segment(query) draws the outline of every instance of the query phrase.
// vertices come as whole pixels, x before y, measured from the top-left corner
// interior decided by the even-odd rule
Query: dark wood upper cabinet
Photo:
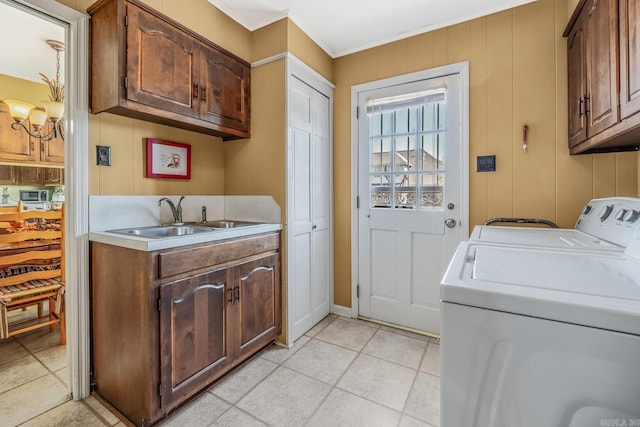
[[[620,106],[621,118],[624,119],[640,111],[640,4],[635,0],[620,0],[619,5],[620,45],[620,66],[621,70],[620,91]]]
[[[618,36],[617,1],[599,1],[595,0],[590,7],[584,8],[587,30],[586,54],[587,72],[587,96],[586,103],[588,114],[587,136],[595,135],[617,123],[619,119],[617,98],[618,86]]]
[[[574,26],[568,36],[567,46],[568,54],[568,82],[569,104],[569,147],[573,147],[587,139],[586,114],[585,100],[587,91],[586,66],[586,54],[584,20],[579,20]]]
[[[250,137],[250,64],[144,4],[135,0],[100,0],[89,7],[88,12],[91,16],[91,113],[108,112],[218,136],[226,140]]]
[[[640,109],[640,65],[637,47],[640,37],[636,30],[640,17],[634,1],[626,0],[580,0],[563,36],[567,37],[568,65],[568,139],[571,154],[637,150],[640,145],[640,114],[636,114]]]

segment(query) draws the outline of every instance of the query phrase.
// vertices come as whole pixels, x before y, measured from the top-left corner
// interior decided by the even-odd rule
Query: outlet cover
[[[496,155],[486,155],[484,156],[477,156],[477,172],[496,172]]]

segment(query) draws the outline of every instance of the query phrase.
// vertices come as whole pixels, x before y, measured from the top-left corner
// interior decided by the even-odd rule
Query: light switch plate
[[[110,146],[104,146],[98,145],[96,148],[97,165],[102,166],[111,166],[111,153]]]
[[[477,156],[477,172],[492,172],[496,171],[496,155],[486,155],[484,156]]]

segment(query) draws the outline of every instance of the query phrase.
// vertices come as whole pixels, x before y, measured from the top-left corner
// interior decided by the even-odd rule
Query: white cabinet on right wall
[[[287,239],[288,344],[292,343],[331,312],[333,291],[332,200],[332,128],[331,123],[333,88],[294,58],[288,58],[288,132],[287,155]]]

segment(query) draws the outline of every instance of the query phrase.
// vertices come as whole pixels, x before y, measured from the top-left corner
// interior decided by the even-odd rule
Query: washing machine
[[[544,228],[536,227],[520,227],[483,225],[475,226],[468,241],[489,244],[546,247],[573,250],[604,251],[623,252],[625,248],[640,229],[640,199],[636,198],[615,197],[595,199],[591,200],[582,210],[573,229]]]
[[[616,250],[572,250],[540,244],[469,241],[459,245],[444,276],[441,286],[441,427],[473,426],[499,427],[508,426],[531,427],[640,426],[640,237],[637,232],[623,245],[620,237],[608,236],[605,228],[633,231],[638,214],[626,212],[621,214],[615,227],[606,222],[611,215],[618,216],[620,207],[610,202],[583,215],[597,213],[600,224],[594,223],[602,235],[595,238],[618,245]]]

